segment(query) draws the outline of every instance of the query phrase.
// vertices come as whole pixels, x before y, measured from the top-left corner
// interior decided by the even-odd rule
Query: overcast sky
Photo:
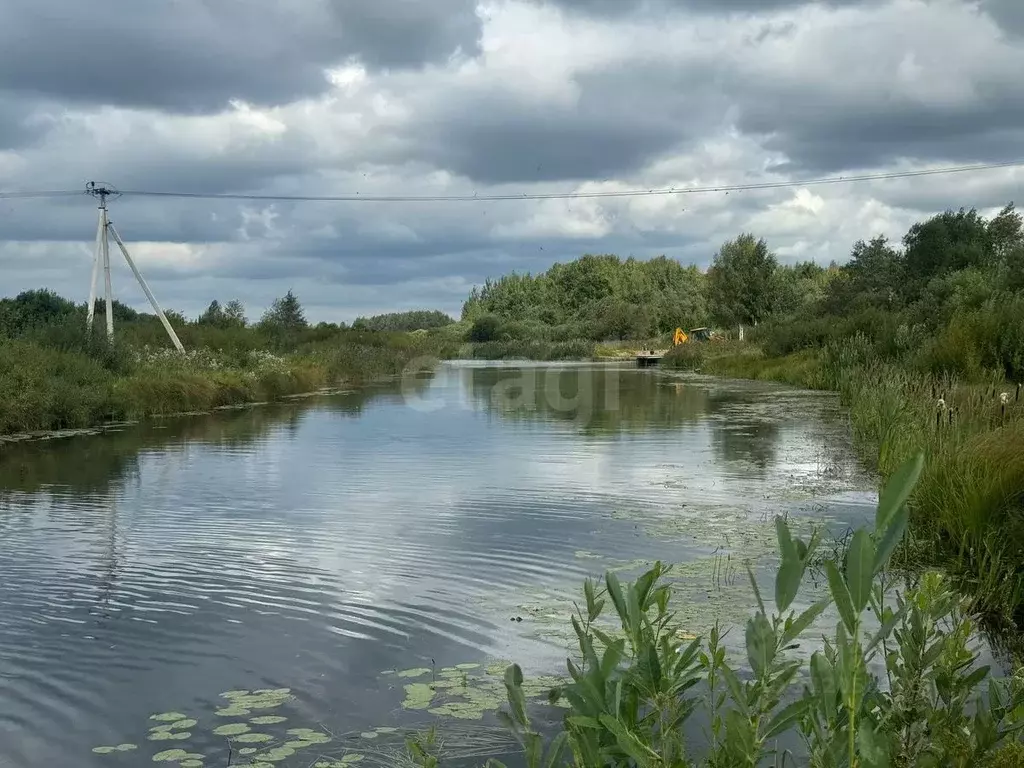
[[[93,179],[127,190],[273,194],[431,195],[560,192],[738,184],[1024,159],[1024,3],[1019,0],[548,0],[475,3],[465,0],[170,0],[154,4],[130,0],[0,0],[0,190],[78,190]],[[882,233],[897,239],[913,221],[948,207],[974,206],[987,212],[1024,197],[1024,169],[1002,169],[962,175],[657,198],[449,203],[274,203],[123,197],[112,203],[112,218],[161,302],[193,316],[214,299],[242,299],[252,319],[285,290],[294,289],[313,320],[352,320],[356,315],[425,307],[457,313],[471,285],[512,270],[536,272],[589,251],[649,257],[663,253],[706,266],[721,241],[748,230],[766,238],[782,260],[844,261],[854,240]],[[84,197],[0,201],[0,295],[43,286],[86,300],[96,206]],[[115,295],[142,309],[146,301],[123,261],[115,261]]]

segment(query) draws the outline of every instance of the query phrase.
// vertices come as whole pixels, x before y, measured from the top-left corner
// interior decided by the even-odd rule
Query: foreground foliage
[[[946,578],[932,571],[900,591],[886,568],[909,523],[907,501],[924,467],[922,454],[900,467],[880,495],[873,528],[856,530],[843,560],[824,559],[829,597],[800,610],[794,609],[803,577],[821,541],[816,534],[806,541],[793,537],[784,519],[776,519],[780,560],[770,610],[750,573],[756,610],[745,626],[746,674],[728,659],[719,630],[681,646],[672,608],[670,570],[659,563],[633,583],[624,585],[609,571],[601,589],[589,579],[584,586],[585,601],[572,621],[579,643],[579,660],[568,660],[569,683],[552,695],[566,698],[570,708],[557,735],[549,740],[534,728],[525,705],[522,670],[515,664],[505,672],[509,709],[504,718],[523,744],[528,766],[744,766],[800,764],[823,768],[860,768],[1017,765],[1024,752],[1024,676],[994,679],[972,645],[974,625]],[[839,617],[834,631],[806,662],[793,655],[797,640],[825,610],[833,608]],[[598,629],[595,623],[610,604],[620,631],[613,634]],[[698,743],[692,743],[698,713],[708,724]]]

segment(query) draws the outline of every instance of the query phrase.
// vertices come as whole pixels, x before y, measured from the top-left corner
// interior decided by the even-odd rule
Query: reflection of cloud
[[[784,511],[803,516],[814,512],[786,492],[815,478],[817,456],[832,447],[843,467],[845,433],[822,420],[832,401],[821,395],[795,395],[779,388],[688,379],[678,388],[663,375],[629,369],[559,366],[566,376],[617,377],[621,411],[589,431],[540,408],[523,418],[511,418],[479,393],[523,366],[449,365],[422,383],[445,407],[430,413],[405,406],[395,383],[325,400],[161,424],[168,430],[142,429],[53,445],[24,462],[40,466],[22,493],[8,495],[0,520],[3,620],[0,638],[29,700],[43,702],[37,669],[51,663],[62,684],[61,706],[72,707],[94,734],[137,718],[139,707],[165,710],[239,687],[296,687],[311,715],[327,723],[362,723],[394,708],[401,693],[378,688],[377,673],[386,668],[453,664],[489,655],[527,659],[540,666],[563,656],[564,649],[523,640],[542,627],[531,618],[511,624],[509,613],[543,593],[571,589],[604,561],[575,557],[582,550],[620,561],[651,557],[678,560],[719,545],[744,521]],[[730,423],[747,430],[768,424],[773,450],[762,455],[742,447],[723,454],[719,433]],[[693,521],[700,521],[705,538],[723,533],[722,542],[692,541]],[[859,487],[843,475],[829,489]],[[44,739],[24,739],[47,754]],[[117,551],[115,578],[110,577],[111,551]],[[73,668],[54,662],[74,657]]]

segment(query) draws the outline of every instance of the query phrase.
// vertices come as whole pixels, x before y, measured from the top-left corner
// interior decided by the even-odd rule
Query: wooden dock
[[[644,352],[637,355],[636,358],[637,366],[641,368],[652,367],[657,366],[663,357],[663,353],[651,352]]]

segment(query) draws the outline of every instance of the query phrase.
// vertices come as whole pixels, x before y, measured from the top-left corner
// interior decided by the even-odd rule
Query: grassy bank
[[[356,384],[429,365],[432,359],[450,355],[455,348],[440,335],[427,332],[358,331],[333,325],[309,326],[300,315],[250,326],[243,321],[236,322],[172,319],[186,350],[183,354],[172,349],[157,318],[125,310],[116,323],[115,341],[109,344],[101,332],[103,317],[97,317],[95,334],[86,333],[84,308],[45,292],[30,292],[0,305],[0,434],[79,428],[111,422],[265,401],[342,385]]]
[[[687,345],[668,354],[664,365],[720,376],[776,381],[809,388],[836,390],[848,409],[854,444],[866,464],[886,479],[915,451],[924,450],[925,468],[912,500],[911,535],[900,555],[905,563],[940,566],[956,577],[977,600],[977,605],[990,618],[1024,628],[1024,407],[1019,388],[996,372],[967,379],[951,375],[932,375],[892,361],[879,360],[856,351],[864,342],[855,338],[849,342],[772,357],[753,344]]]

